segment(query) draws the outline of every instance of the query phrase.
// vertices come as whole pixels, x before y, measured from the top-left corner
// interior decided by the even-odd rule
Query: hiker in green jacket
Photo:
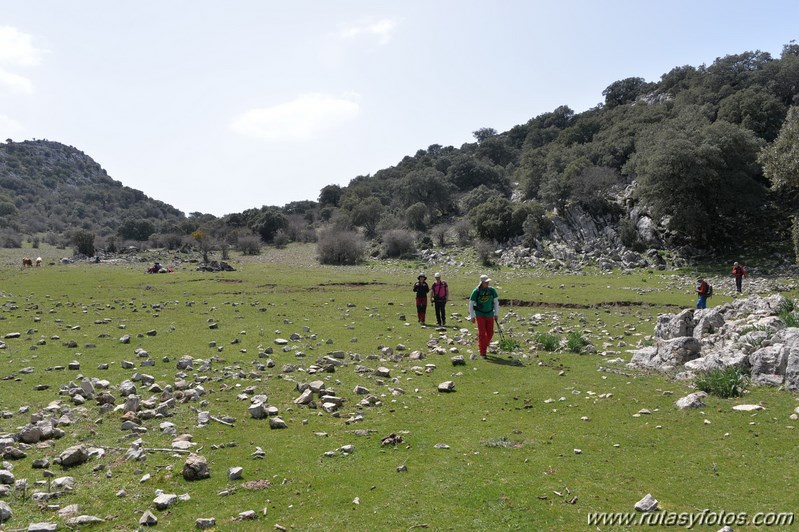
[[[493,337],[494,329],[494,320],[498,318],[499,306],[499,299],[497,291],[489,285],[491,279],[486,275],[481,275],[480,280],[480,284],[472,291],[469,301],[469,318],[471,322],[477,324],[478,332],[478,345],[480,356],[485,359],[487,355],[487,349]]]

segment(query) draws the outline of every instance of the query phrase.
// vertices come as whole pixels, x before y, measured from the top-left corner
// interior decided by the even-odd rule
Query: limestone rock
[[[706,392],[700,391],[701,392],[696,392],[683,397],[676,401],[676,406],[682,410],[692,408],[700,408],[706,405],[701,400],[708,396]]]
[[[79,444],[68,448],[62,452],[58,458],[55,461],[65,468],[80,465],[88,461],[89,455],[87,447],[83,444]]]
[[[641,512],[651,512],[656,511],[658,507],[658,503],[657,499],[654,499],[651,494],[647,494],[646,496],[635,504],[635,510]]]
[[[185,461],[182,472],[184,479],[188,481],[202,480],[210,477],[210,470],[206,457],[192,453]]]

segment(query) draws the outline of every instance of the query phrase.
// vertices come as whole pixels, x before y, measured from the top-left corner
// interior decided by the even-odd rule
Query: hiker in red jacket
[[[742,280],[747,274],[743,266],[736,261],[733,265],[731,272],[731,274],[735,279],[737,292],[740,293],[742,292]]]
[[[706,309],[706,303],[710,288],[707,282],[703,278],[699,278],[697,287],[696,291],[698,295],[698,298],[696,306],[697,309]]]
[[[431,301],[435,307],[436,318],[438,326],[446,326],[446,303],[448,299],[448,286],[446,282],[442,281],[440,273],[436,272],[434,275],[435,280],[431,287]]]

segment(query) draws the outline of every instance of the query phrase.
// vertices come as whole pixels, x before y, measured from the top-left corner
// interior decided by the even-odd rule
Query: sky
[[[0,0],[0,140],[45,139],[76,147],[98,162],[113,179],[188,213],[198,212],[221,216],[267,205],[281,206],[294,201],[317,200],[321,189],[330,184],[345,186],[357,176],[374,174],[433,144],[458,147],[474,140],[473,132],[486,126],[502,132],[565,104],[578,114],[603,102],[602,91],[615,81],[637,76],[653,82],[676,66],[710,64],[719,57],[758,50],[779,58],[784,45],[799,39],[799,3],[794,0],[673,0],[664,4],[639,0],[359,0],[137,0],[131,3],[102,0]]]

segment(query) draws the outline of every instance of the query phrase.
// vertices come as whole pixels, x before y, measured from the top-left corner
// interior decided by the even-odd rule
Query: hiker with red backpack
[[[742,293],[742,280],[747,274],[743,266],[736,261],[734,263],[731,271],[731,275],[735,277],[736,289],[738,293]]]
[[[435,280],[431,287],[431,301],[434,305],[436,315],[437,325],[442,327],[446,325],[446,311],[445,309],[448,298],[448,286],[446,282],[442,281],[440,272],[436,272],[434,275]]]
[[[699,309],[705,309],[706,305],[707,297],[712,294],[712,289],[708,283],[704,279],[700,277],[698,280],[698,284],[696,290],[698,297],[696,308]]]

